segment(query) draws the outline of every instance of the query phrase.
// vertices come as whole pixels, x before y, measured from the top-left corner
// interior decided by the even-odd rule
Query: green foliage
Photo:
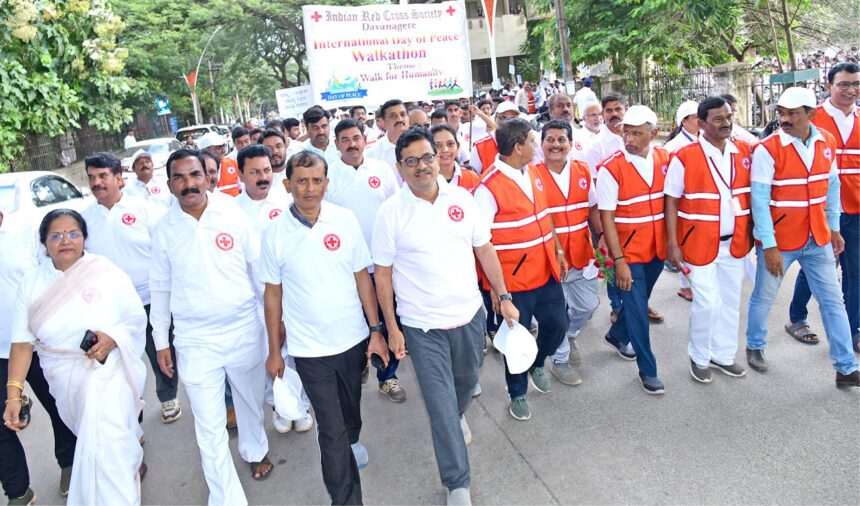
[[[8,171],[12,163],[22,152],[25,132],[59,135],[71,127],[77,127],[82,119],[103,131],[117,131],[131,119],[131,109],[124,106],[125,99],[137,92],[136,83],[122,74],[128,52],[117,44],[117,37],[125,25],[104,0],[60,0],[50,3],[27,0],[0,0],[0,139],[0,172]]]

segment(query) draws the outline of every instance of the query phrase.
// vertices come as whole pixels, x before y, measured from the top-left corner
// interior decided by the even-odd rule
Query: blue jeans
[[[648,377],[657,377],[656,359],[651,351],[648,312],[648,302],[653,288],[663,269],[663,262],[656,257],[649,262],[629,264],[633,280],[632,291],[623,291],[616,289],[620,296],[622,302],[621,311],[616,322],[612,325],[608,332],[609,336],[617,340],[624,345],[631,343],[637,355],[636,359],[640,375]]]
[[[859,369],[852,349],[850,327],[833,265],[833,252],[832,245],[818,246],[811,237],[804,247],[793,251],[781,251],[783,262],[783,269],[787,270],[794,261],[798,261],[805,274],[812,293],[818,302],[835,369],[845,375]],[[748,315],[747,338],[747,348],[754,350],[763,350],[767,343],[767,318],[783,277],[775,277],[765,267],[764,249],[757,244],[756,251],[758,265],[755,286],[750,299]]]
[[[854,215],[843,213],[840,218],[841,233],[845,242],[845,250],[838,258],[838,262],[842,269],[842,285],[843,301],[846,307],[852,336],[855,343],[859,337],[860,327],[860,215]],[[808,315],[807,306],[812,294],[809,287],[805,272],[802,268],[796,280],[794,292],[789,311],[789,316],[792,323],[805,321]]]

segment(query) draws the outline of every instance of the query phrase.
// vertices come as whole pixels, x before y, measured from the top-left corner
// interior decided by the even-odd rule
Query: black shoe
[[[716,369],[720,371],[729,376],[736,377],[741,377],[745,376],[746,372],[742,367],[735,363],[728,365],[719,364],[712,360],[710,360],[709,367]]]
[[[860,387],[860,370],[856,370],[848,374],[843,374],[837,371],[836,374],[836,385],[838,388],[849,387]]]
[[[635,351],[630,343],[623,345],[616,339],[612,337],[607,333],[604,337],[604,342],[610,346],[615,350],[619,357],[625,360],[630,361],[636,360],[636,355]]]
[[[690,371],[692,378],[696,381],[700,383],[709,383],[712,381],[711,372],[709,368],[705,367],[699,367],[691,358],[690,363]]]
[[[764,356],[763,350],[750,350],[748,347],[746,350],[747,361],[751,368],[759,372],[765,372],[768,368],[768,364]]]
[[[656,377],[648,377],[640,375],[640,379],[642,386],[643,390],[650,395],[659,395],[664,394],[665,390],[663,383]]]

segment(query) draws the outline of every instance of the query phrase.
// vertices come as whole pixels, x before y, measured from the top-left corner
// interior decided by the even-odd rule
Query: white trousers
[[[734,363],[738,345],[739,311],[742,284],[745,272],[745,258],[734,258],[730,252],[731,240],[720,242],[718,257],[706,266],[697,266],[686,264],[691,270],[689,277],[693,293],[693,299],[690,314],[690,334],[689,355],[697,365],[706,367],[711,359],[722,365],[730,365]]]
[[[238,428],[238,452],[245,462],[259,462],[268,452],[268,443],[264,428],[263,401],[265,386],[265,370],[260,358],[265,337],[261,326],[246,334],[237,336],[229,345],[217,349],[199,346],[182,347],[180,335],[175,341],[178,369],[183,372],[180,377],[188,395],[195,421],[195,432],[201,456],[203,471],[210,493],[208,502],[209,506],[232,505],[247,505],[247,500],[231,456],[226,426],[225,389],[225,376],[231,387]]]

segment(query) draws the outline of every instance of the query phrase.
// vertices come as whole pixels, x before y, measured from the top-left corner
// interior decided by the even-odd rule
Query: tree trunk
[[[784,72],[784,68],[781,60],[780,53],[779,42],[777,38],[776,33],[775,26],[771,10],[770,4],[770,0],[765,0],[766,9],[768,20],[770,25],[772,41],[774,47],[775,55],[777,61],[778,67],[780,73]]]
[[[793,41],[791,30],[792,21],[790,20],[788,11],[787,0],[781,0],[781,7],[783,19],[783,23],[782,28],[784,32],[786,41],[789,61],[789,67],[791,71],[796,71],[796,61],[794,52]]]

